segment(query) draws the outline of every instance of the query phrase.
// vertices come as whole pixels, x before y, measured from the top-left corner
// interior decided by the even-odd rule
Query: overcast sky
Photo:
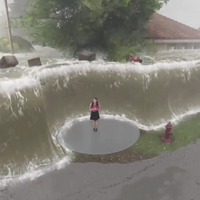
[[[164,6],[163,7],[159,12],[159,13],[164,15],[175,20],[190,26],[195,28],[199,28],[200,26],[200,0],[169,0],[168,4]],[[5,8],[4,4],[4,0],[0,0],[0,11],[4,10]]]
[[[200,26],[200,0],[169,0],[168,4],[164,6],[163,7],[159,12],[159,13],[164,15],[175,20],[190,26],[194,28],[199,28]]]

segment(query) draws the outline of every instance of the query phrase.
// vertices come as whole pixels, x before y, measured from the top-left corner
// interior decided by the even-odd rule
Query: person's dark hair
[[[96,99],[96,105],[98,106],[99,105],[98,100],[95,96],[92,100],[91,109],[94,104],[93,99]]]

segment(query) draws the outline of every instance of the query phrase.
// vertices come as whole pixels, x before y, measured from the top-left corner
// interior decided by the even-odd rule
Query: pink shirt
[[[100,103],[97,107],[96,103],[92,105],[94,106],[91,107],[91,109],[97,108],[94,110],[91,111],[94,112],[98,111]]]

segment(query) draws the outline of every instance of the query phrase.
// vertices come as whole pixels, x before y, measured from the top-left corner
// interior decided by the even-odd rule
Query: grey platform
[[[102,155],[114,153],[119,152],[128,148],[138,141],[140,134],[140,132],[137,126],[132,122],[113,119],[106,119],[100,118],[99,123],[98,132],[93,132],[93,128],[92,123],[89,119],[84,121],[75,121],[69,129],[60,131],[57,136],[57,140],[62,147],[67,151],[69,149],[76,152],[94,155]]]

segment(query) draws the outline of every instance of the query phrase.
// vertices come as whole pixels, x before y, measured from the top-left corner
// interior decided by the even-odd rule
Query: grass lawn
[[[141,160],[149,158],[156,156],[165,151],[174,151],[181,147],[185,146],[191,143],[196,141],[200,136],[200,114],[190,116],[186,118],[178,124],[173,126],[172,132],[173,134],[172,139],[174,140],[173,143],[166,143],[160,140],[161,136],[164,136],[165,126],[162,130],[154,131],[148,131],[146,132],[141,130],[141,134],[140,138],[136,144],[129,148],[123,151],[114,154],[104,155],[90,155],[77,153],[73,153],[73,162],[90,162],[113,163],[111,162],[124,163],[133,162],[137,160]]]

